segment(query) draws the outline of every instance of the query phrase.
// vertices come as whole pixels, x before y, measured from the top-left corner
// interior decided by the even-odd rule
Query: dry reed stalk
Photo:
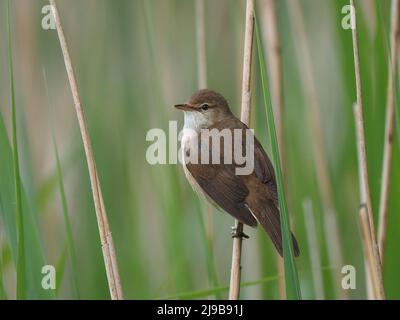
[[[363,238],[363,242],[364,250],[366,258],[366,273],[369,274],[369,280],[367,283],[369,290],[372,290],[372,297],[380,297],[379,286],[379,275],[376,268],[369,267],[375,263],[374,258],[373,246],[372,242],[372,238],[370,235],[370,229],[368,217],[367,209],[366,205],[361,205],[359,211],[360,221],[362,232]],[[383,299],[382,297],[378,299]]]
[[[370,227],[373,238],[375,233],[372,210],[372,206],[370,194],[370,190],[368,176],[367,160],[365,140],[364,122],[362,98],[361,79],[359,56],[358,41],[358,37],[356,25],[355,20],[354,22],[355,28],[352,29],[353,50],[354,58],[354,62],[356,85],[357,104],[355,106],[355,110],[357,130],[360,156],[359,163],[360,161],[361,175],[360,180],[362,183],[360,187],[362,192],[361,193],[361,201],[366,203]],[[350,0],[350,4],[354,9],[354,14],[353,18],[356,20],[356,16],[355,12],[354,1]]]
[[[264,0],[260,2],[262,18],[261,21],[263,28],[265,37],[266,49],[266,56],[269,68],[271,92],[271,98],[274,111],[277,134],[283,176],[285,177],[285,165],[284,133],[283,120],[282,120],[284,109],[284,104],[282,70],[282,66],[281,47],[276,10],[275,0]]]
[[[362,234],[364,254],[364,260],[366,283],[367,298],[370,300],[376,299],[378,290],[377,292],[376,268],[372,267],[375,262],[371,257],[374,257],[371,232],[369,221],[363,221],[365,218],[367,207],[367,196],[365,190],[365,182],[364,184],[365,176],[363,175],[362,154],[362,144],[363,138],[361,138],[362,130],[359,126],[363,126],[360,111],[356,102],[353,107],[356,130],[357,146],[358,167],[359,173],[360,202],[359,216]]]
[[[364,122],[362,96],[362,92],[360,66],[356,17],[356,9],[354,5],[354,1],[350,0],[350,5],[353,9],[352,19],[354,19],[353,23],[352,34],[356,88],[357,102],[354,108],[357,134],[358,152],[360,188],[360,217],[362,225],[365,252],[366,256],[366,261],[368,266],[367,270],[373,291],[373,297],[376,299],[385,299],[379,250],[376,237],[373,215],[368,174],[367,158],[366,149]],[[364,215],[368,216],[368,229],[365,228]]]
[[[254,33],[254,22],[255,18],[254,13],[254,0],[247,0],[246,5],[246,19],[245,28],[244,51],[243,69],[242,88],[241,119],[242,122],[249,126],[251,115],[251,74],[252,52]],[[238,300],[240,292],[241,264],[242,241],[242,237],[233,237],[232,263],[231,270],[229,296],[229,300]],[[235,225],[236,233],[240,236],[243,232],[243,224],[237,220],[235,220]]]
[[[241,115],[241,121],[247,125],[251,124],[250,123],[251,113],[251,76],[252,54],[253,43],[254,33],[254,0],[247,0],[246,5],[246,19],[245,28],[244,51],[243,69],[242,86]]]
[[[195,10],[196,12],[196,29],[197,51],[197,55],[198,77],[198,84],[200,89],[207,88],[207,78],[206,49],[205,26],[204,0],[196,0],[195,4],[196,4]]]
[[[98,225],[102,248],[106,271],[111,298],[115,300],[123,299],[123,295],[120,280],[116,256],[111,233],[109,227],[99,180],[96,167],[89,135],[87,128],[83,109],[80,98],[77,84],[68,48],[57,7],[54,0],[48,0],[52,8],[56,25],[57,32],[64,59],[66,69],[72,93],[80,130],[84,147],[89,173],[97,221]]]
[[[332,185],[328,169],[328,163],[324,146],[322,126],[321,122],[320,107],[318,102],[316,84],[315,79],[313,74],[312,59],[308,45],[308,41],[301,9],[299,1],[288,0],[287,2],[291,21],[293,22],[293,28],[298,39],[299,53],[299,64],[302,68],[301,71],[307,102],[310,108],[308,114],[311,133],[313,140],[312,148],[316,166],[316,173],[323,207],[324,223],[324,234],[329,245],[328,255],[330,264],[339,267],[343,265],[343,257],[333,198]],[[337,271],[337,276],[334,282],[334,289],[341,299],[347,298],[347,293],[340,287],[340,273]]]
[[[382,171],[381,180],[381,188],[379,208],[379,218],[378,241],[380,255],[382,266],[384,262],[385,244],[387,229],[388,201],[390,188],[390,175],[393,145],[394,125],[394,83],[397,60],[400,30],[399,17],[399,0],[392,0],[391,13],[391,23],[390,46],[391,46],[389,63],[387,96],[386,115],[386,119],[384,139],[384,146]]]
[[[284,106],[282,70],[281,47],[276,10],[275,0],[264,0],[260,2],[262,15],[261,24],[262,22],[265,37],[267,61],[269,68],[272,104],[274,108],[275,121],[276,125],[278,142],[281,162],[282,173],[285,182],[286,173],[285,160],[284,135],[283,119]],[[285,282],[283,277],[279,277],[278,280],[279,293],[280,299],[285,299]],[[278,274],[284,274],[284,265],[283,260],[278,253],[277,256],[277,266]]]

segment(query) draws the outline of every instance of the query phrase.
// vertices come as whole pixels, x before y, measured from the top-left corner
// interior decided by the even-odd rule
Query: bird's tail
[[[249,204],[251,211],[258,221],[262,226],[265,230],[271,239],[276,249],[281,256],[283,256],[283,244],[281,230],[280,215],[278,207],[275,204],[273,200],[267,200],[262,207],[258,206],[259,202],[256,202],[254,207]],[[293,233],[291,233],[293,246],[294,255],[297,257],[300,253],[298,243]]]

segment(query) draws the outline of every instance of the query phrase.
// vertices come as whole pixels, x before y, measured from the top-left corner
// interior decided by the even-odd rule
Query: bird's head
[[[194,93],[189,99],[187,103],[175,105],[176,108],[184,111],[185,123],[185,128],[193,129],[197,131],[203,128],[208,128],[216,123],[225,119],[228,117],[232,116],[229,106],[225,98],[220,94],[212,90],[207,89],[203,89]]]

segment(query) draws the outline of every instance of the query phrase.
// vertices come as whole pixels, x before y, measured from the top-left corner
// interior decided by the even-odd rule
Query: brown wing
[[[257,222],[245,205],[245,200],[249,192],[245,184],[235,174],[234,165],[216,164],[210,164],[206,165],[202,164],[195,164],[187,163],[186,167],[196,181],[207,195],[220,207],[235,218],[245,224],[253,227],[257,226]]]
[[[203,190],[217,205],[237,219],[245,224],[255,227],[258,221],[263,227],[271,239],[280,255],[282,255],[282,241],[278,197],[274,169],[270,160],[258,140],[254,136],[254,172],[247,176],[237,176],[234,170],[238,167],[235,163],[231,164],[224,164],[223,147],[221,144],[221,155],[220,164],[195,164],[187,163],[186,167],[196,181]],[[242,129],[242,150],[245,150],[246,137],[244,129],[249,128],[237,119],[229,121],[225,123],[220,123],[218,127],[234,129]],[[296,257],[299,253],[298,246],[294,236],[293,238],[294,249]],[[199,150],[202,148],[199,143]]]
[[[267,187],[270,194],[273,198],[278,207],[278,197],[275,177],[275,173],[274,168],[269,158],[263,148],[261,144],[253,134],[254,140],[254,172],[257,178]],[[234,120],[230,119],[224,123],[219,124],[221,127],[233,129],[242,129],[242,150],[246,150],[246,132],[249,128],[237,118],[234,118]]]
[[[265,152],[262,146],[256,138],[254,138],[255,149],[254,152],[254,171],[257,177],[268,189],[269,194],[273,199],[277,207],[279,203],[274,169],[269,158]]]
[[[282,243],[281,228],[279,206],[278,195],[274,169],[270,160],[259,141],[254,136],[254,174],[243,177],[242,181],[250,192],[246,198],[245,201],[252,213],[257,219],[269,236],[280,255],[282,256]],[[235,122],[230,121],[230,128],[236,128],[243,129],[242,134],[242,150],[245,150],[246,137],[244,129],[248,129],[248,127],[236,118]],[[299,256],[299,249],[298,244],[294,236],[292,235],[295,256]]]
[[[274,169],[270,160],[258,140],[255,137],[255,149],[254,170],[255,174],[261,183],[265,186],[264,191],[264,196],[259,194],[251,195],[248,197],[252,199],[247,199],[250,208],[256,216],[258,220],[270,237],[280,255],[283,256],[280,216],[278,195]],[[293,247],[295,256],[299,256],[300,252],[297,241],[293,234],[292,235]],[[255,186],[252,190],[257,189]]]

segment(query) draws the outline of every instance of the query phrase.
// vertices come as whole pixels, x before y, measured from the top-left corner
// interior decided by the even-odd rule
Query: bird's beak
[[[192,105],[188,104],[176,104],[178,105],[174,105],[174,107],[180,110],[187,111],[194,111],[195,108]]]

